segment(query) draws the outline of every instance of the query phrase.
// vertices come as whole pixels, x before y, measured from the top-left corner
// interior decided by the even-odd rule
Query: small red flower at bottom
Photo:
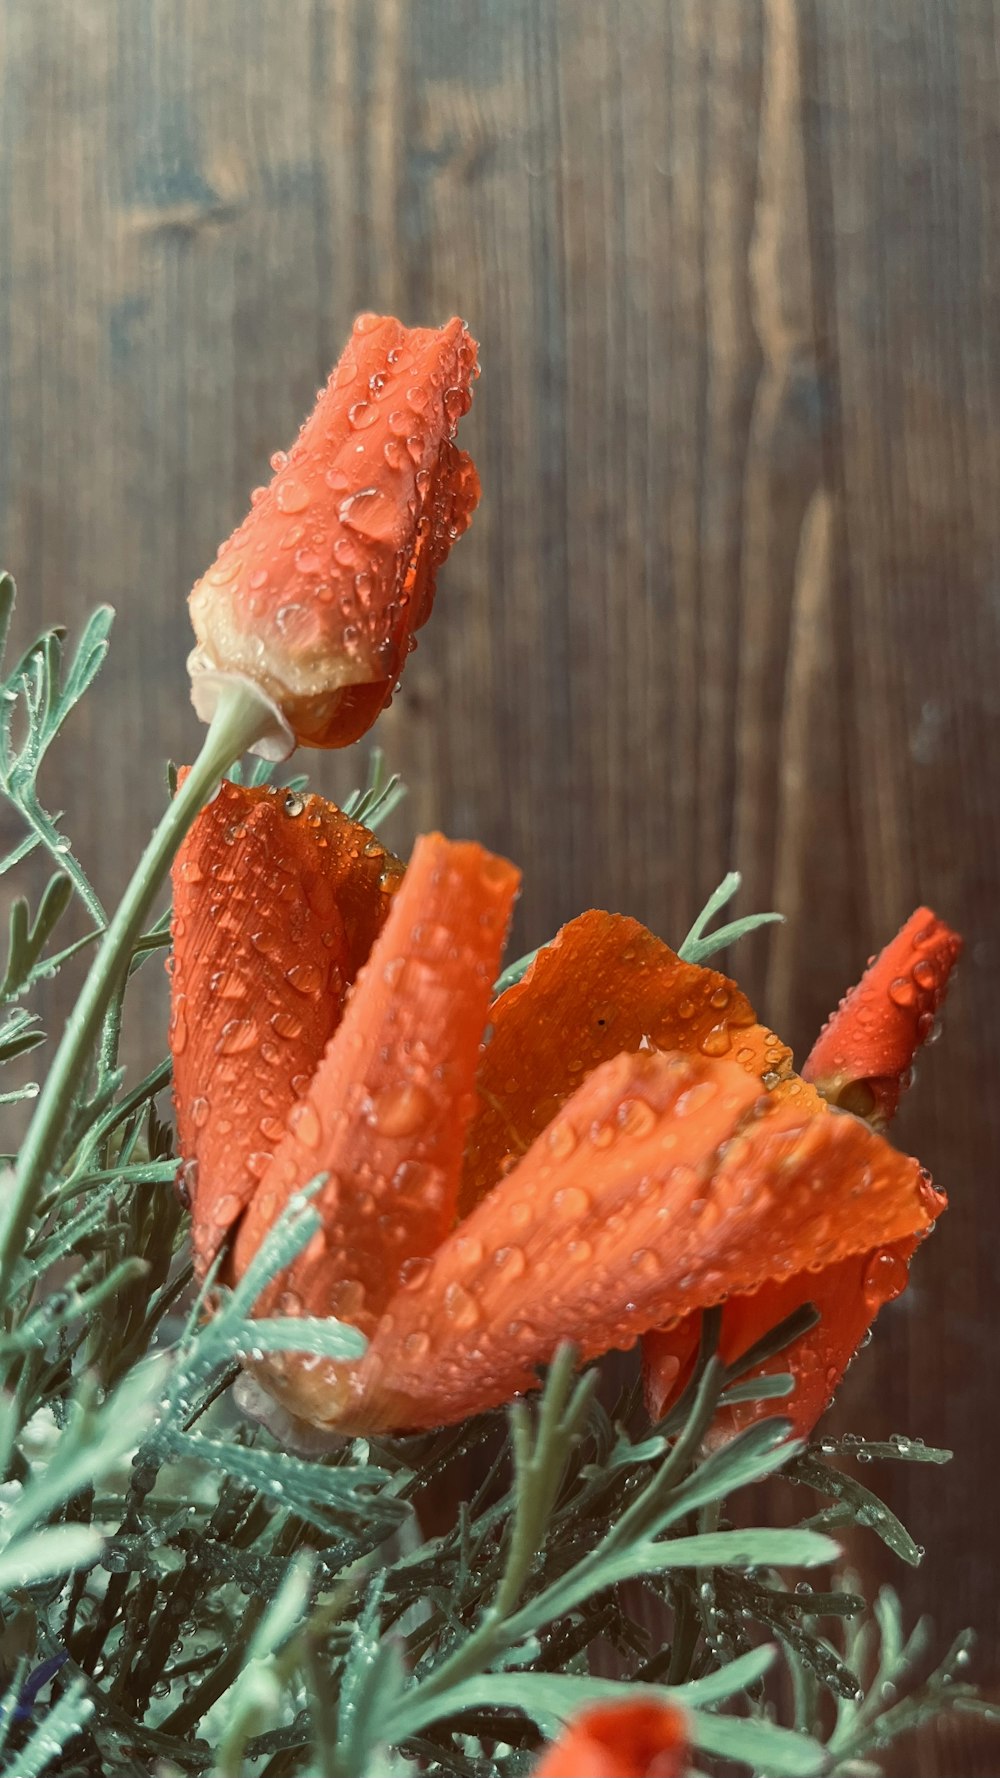
[[[558,1741],[546,1750],[534,1771],[534,1778],[684,1778],[689,1769],[690,1753],[687,1718],[677,1706],[651,1701],[632,1701],[595,1705],[580,1711],[566,1727]]]

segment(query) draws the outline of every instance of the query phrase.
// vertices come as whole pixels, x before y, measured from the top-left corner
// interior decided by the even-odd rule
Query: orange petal
[[[326,748],[357,740],[388,702],[418,629],[430,616],[436,570],[469,522],[480,488],[473,464],[452,442],[460,418],[471,404],[470,383],[477,374],[476,344],[458,318],[439,329],[406,327],[391,317],[361,315],[348,345],[291,450],[273,457],[274,478],[256,493],[248,515],[190,594],[190,609],[198,643],[190,661],[193,700],[204,719],[212,715],[220,673],[249,677],[275,703],[299,743]]]
[[[821,1321],[784,1350],[753,1370],[752,1377],[790,1372],[795,1384],[792,1396],[737,1404],[720,1410],[715,1422],[715,1437],[726,1438],[759,1419],[777,1414],[790,1419],[796,1436],[807,1437],[830,1402],[852,1357],[882,1306],[900,1294],[907,1284],[909,1260],[918,1243],[916,1236],[908,1236],[870,1251],[853,1254],[817,1272],[800,1273],[779,1283],[768,1283],[750,1296],[734,1296],[724,1304],[718,1351],[725,1364],[731,1364],[796,1310],[811,1302],[820,1313]],[[701,1317],[699,1313],[670,1330],[648,1333],[642,1347],[647,1404],[652,1418],[659,1420],[687,1382],[700,1341]]]
[[[791,1053],[774,1034],[758,1024],[752,1006],[735,983],[714,970],[682,962],[670,948],[634,919],[593,909],[570,922],[538,956],[521,981],[498,998],[491,1013],[492,1036],[484,1052],[479,1079],[480,1105],[470,1136],[460,1202],[462,1213],[471,1208],[507,1167],[519,1158],[592,1069],[617,1055],[647,1047],[734,1060],[756,1079],[784,1076],[790,1069]]]
[[[262,1294],[257,1310],[339,1316],[367,1330],[397,1286],[404,1265],[431,1253],[453,1225],[462,1152],[473,1105],[478,1049],[519,876],[516,868],[472,843],[453,843],[434,833],[419,840],[392,909],[316,1074],[288,1118],[288,1133],[261,1181],[236,1238],[236,1275],[243,1271],[289,1198],[319,1172],[330,1176],[315,1202],[323,1217],[324,1230]],[[303,1386],[321,1388],[321,1379],[313,1372]]]
[[[381,927],[403,868],[370,833],[323,799],[224,783],[193,825],[175,861],[170,1033],[182,1182],[192,1201],[194,1250],[199,1271],[203,1273],[251,1196],[284,1133],[285,1117],[311,1076],[340,1017],[346,993]]]
[[[618,1703],[594,1705],[580,1711],[565,1728],[557,1743],[548,1748],[534,1770],[534,1778],[683,1778],[689,1769],[691,1750],[687,1717],[677,1706],[635,1697]]]
[[[814,1082],[824,1097],[884,1127],[895,1113],[917,1048],[933,1033],[936,1013],[946,992],[949,975],[961,952],[962,940],[927,907],[920,907],[870,965],[858,985],[845,996],[822,1030],[802,1070],[805,1079]]]
[[[630,1344],[643,1332],[789,1273],[822,1266],[927,1226],[937,1208],[918,1168],[853,1117],[798,1115],[794,1104],[776,1102],[738,1065],[676,1055],[621,1055],[593,1072],[518,1165],[472,1212],[420,1273],[395,1295],[358,1370],[350,1423],[362,1430],[436,1426],[498,1404],[535,1384],[534,1368],[549,1361],[562,1340],[573,1340],[583,1358]]]
[[[877,1128],[884,1127],[895,1113],[916,1050],[929,1036],[951,972],[961,950],[961,939],[927,908],[919,908],[874,962],[827,1022],[802,1071],[815,1086],[803,1088],[793,1075],[775,1090],[776,1097],[808,1092],[819,1110],[824,1100],[856,1111]],[[882,1306],[904,1290],[916,1240],[884,1242],[823,1271],[765,1286],[749,1298],[735,1298],[725,1305],[719,1351],[729,1363],[801,1305],[811,1301],[821,1313],[820,1323],[752,1375],[788,1371],[795,1377],[794,1394],[786,1400],[741,1404],[720,1414],[716,1427],[724,1433],[776,1412],[791,1418],[799,1434],[807,1435],[827,1406],[850,1361]],[[700,1315],[666,1332],[651,1334],[643,1344],[647,1400],[653,1416],[659,1419],[684,1385],[700,1340]],[[943,1194],[937,1200],[938,1213],[947,1206]]]

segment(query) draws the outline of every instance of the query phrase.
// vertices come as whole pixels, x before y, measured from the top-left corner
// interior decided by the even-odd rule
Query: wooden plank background
[[[162,802],[161,759],[189,757],[197,736],[186,700],[184,595],[306,409],[359,307],[385,308],[424,322],[464,313],[481,341],[484,373],[463,439],[478,457],[486,496],[381,736],[414,790],[396,839],[431,823],[481,838],[527,865],[517,939],[535,943],[587,903],[630,910],[675,940],[728,866],[745,871],[745,907],[777,904],[790,922],[738,958],[741,975],[767,1017],[801,1050],[866,955],[923,898],[965,929],[969,948],[941,1047],[928,1057],[900,1132],[951,1189],[953,1209],[918,1264],[915,1283],[850,1376],[841,1417],[874,1435],[903,1430],[957,1449],[949,1471],[906,1471],[885,1482],[929,1556],[901,1585],[909,1612],[932,1606],[942,1635],[969,1621],[983,1634],[979,1676],[997,1684],[995,1322],[998,1293],[997,897],[1000,554],[1000,72],[994,0],[328,0],[0,0],[0,543],[21,584],[20,634],[109,598],[120,613],[111,663],[49,779],[102,893],[114,894]],[[997,1743],[969,1726],[928,1732],[905,1770],[965,1774],[1000,1770]],[[135,1059],[163,1048],[162,1007],[152,994],[129,1036]],[[343,788],[354,762],[319,760],[316,784]],[[870,1576],[889,1569],[868,1546],[857,1553]]]

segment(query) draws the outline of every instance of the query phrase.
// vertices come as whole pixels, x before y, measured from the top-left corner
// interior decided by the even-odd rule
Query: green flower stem
[[[234,681],[222,694],[198,758],[154,831],[103,938],[80,995],[67,1024],[20,1153],[0,1238],[0,1277],[21,1257],[37,1202],[56,1155],[102,1019],[130,959],[148,912],[183,838],[226,770],[274,723],[273,712],[246,682]]]

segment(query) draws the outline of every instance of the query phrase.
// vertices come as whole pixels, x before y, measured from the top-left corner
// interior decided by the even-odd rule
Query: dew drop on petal
[[[415,1134],[426,1124],[433,1110],[433,1100],[427,1090],[414,1083],[405,1083],[385,1090],[377,1100],[374,1117],[375,1124],[381,1134],[390,1138],[400,1138]]]
[[[443,1301],[444,1310],[455,1329],[459,1331],[467,1331],[480,1321],[481,1315],[479,1307],[471,1293],[457,1282],[452,1282],[445,1290]]]
[[[360,401],[353,404],[348,410],[348,419],[350,426],[356,430],[364,430],[374,424],[378,418],[378,410],[374,404],[366,401]]]
[[[631,1098],[622,1101],[617,1110],[617,1121],[623,1131],[634,1137],[643,1137],[649,1135],[656,1126],[656,1115],[652,1108],[645,1100],[638,1098]]]
[[[315,963],[303,962],[292,967],[287,973],[287,981],[298,992],[306,997],[315,998],[322,988],[325,974]]]
[[[557,1160],[566,1160],[573,1154],[578,1145],[578,1136],[573,1126],[566,1118],[559,1118],[551,1125],[547,1134],[547,1141],[550,1151]]]
[[[553,1207],[561,1216],[568,1218],[584,1215],[591,1207],[591,1199],[589,1193],[579,1186],[568,1186],[555,1193],[552,1201]]]
[[[908,1269],[905,1261],[897,1254],[888,1249],[882,1249],[873,1254],[865,1270],[863,1287],[866,1301],[873,1308],[900,1294],[907,1284]]]
[[[280,511],[289,514],[294,514],[304,511],[310,503],[309,491],[302,482],[295,479],[288,479],[279,485],[276,495],[276,502]]]
[[[523,1275],[527,1266],[527,1261],[523,1248],[517,1245],[510,1245],[498,1250],[494,1256],[494,1264],[498,1270],[502,1271],[505,1281],[511,1281]]]
[[[424,1281],[430,1270],[431,1262],[428,1258],[417,1256],[404,1261],[399,1270],[399,1281],[401,1286],[406,1289],[415,1289]]]
[[[319,1116],[313,1104],[308,1100],[304,1100],[294,1107],[288,1117],[288,1127],[306,1147],[314,1149],[319,1146],[322,1134],[322,1128]]]
[[[255,1046],[257,1039],[257,1027],[254,1020],[233,1019],[224,1024],[215,1048],[217,1053],[221,1055],[241,1054]]]

